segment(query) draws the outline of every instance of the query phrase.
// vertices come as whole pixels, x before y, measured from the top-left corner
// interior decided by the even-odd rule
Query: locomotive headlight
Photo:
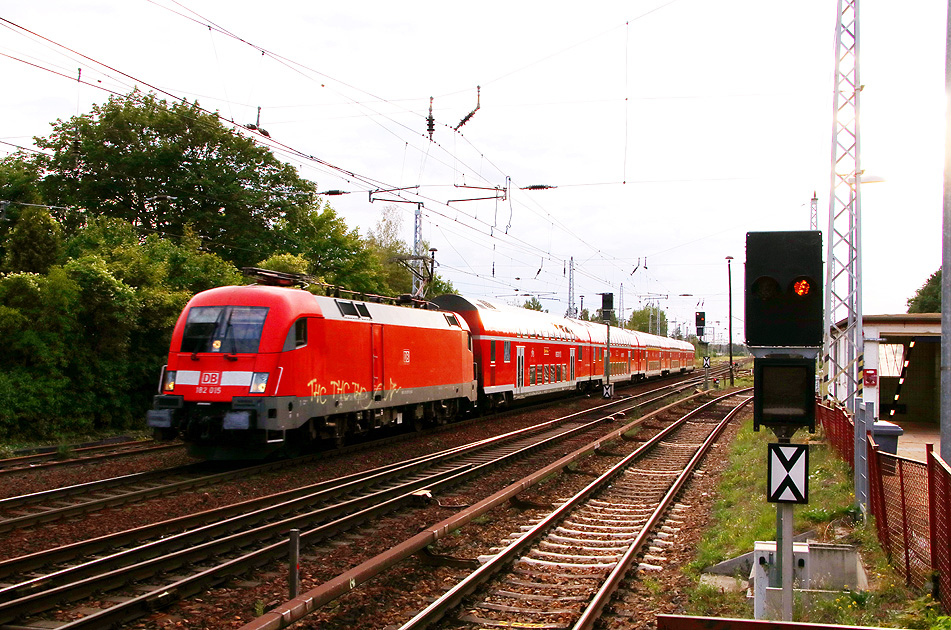
[[[166,371],[163,378],[162,389],[163,392],[171,392],[175,390],[176,372],[174,371]]]
[[[263,394],[266,390],[269,373],[253,373],[250,388],[250,393]]]

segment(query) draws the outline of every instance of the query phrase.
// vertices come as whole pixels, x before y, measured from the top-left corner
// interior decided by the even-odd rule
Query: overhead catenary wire
[[[378,186],[383,184],[370,177],[363,176],[346,169],[343,169],[335,165],[330,162],[298,150],[283,143],[277,142],[263,142],[280,154],[290,155],[313,162],[320,168],[326,169],[326,172],[335,176],[342,177],[349,181],[358,183],[364,188],[368,188],[372,186]],[[178,97],[169,92],[147,82],[138,79],[120,71],[106,64],[100,64],[104,67],[125,77],[154,89],[161,94],[164,94],[178,101]],[[519,239],[522,242],[509,243],[509,245],[527,251],[539,250],[540,248],[523,240]],[[556,221],[547,211],[542,210],[539,214],[555,227]],[[526,207],[521,201],[517,201],[509,196],[510,216],[514,213],[514,205],[519,204]],[[98,64],[99,62],[77,52],[66,48],[75,54],[78,54],[84,58]],[[566,230],[566,233],[571,234],[571,230],[562,225],[557,225],[558,229]],[[449,218],[445,212],[438,212],[437,214],[445,218]],[[458,135],[471,145],[471,141],[463,135]],[[233,120],[228,121],[235,126],[241,126]],[[559,260],[564,261],[564,257],[552,257],[555,260]],[[474,174],[479,171],[471,168],[469,172]],[[426,210],[430,212],[434,212],[427,204]],[[410,142],[404,142],[404,147],[408,148]],[[463,225],[467,225],[468,221],[463,222],[458,222]],[[551,257],[549,252],[544,252],[546,256]],[[439,205],[441,202],[434,200]],[[234,35],[228,33],[229,37]],[[265,54],[262,49],[262,56]],[[591,247],[586,242],[585,245]],[[538,212],[533,209],[532,212]],[[490,234],[490,238],[494,236]],[[180,3],[175,3],[180,6]],[[508,190],[511,190],[510,185]],[[509,227],[512,225],[509,222]],[[422,158],[425,160],[425,156]],[[600,280],[604,280],[602,277]],[[112,93],[117,93],[113,91]]]

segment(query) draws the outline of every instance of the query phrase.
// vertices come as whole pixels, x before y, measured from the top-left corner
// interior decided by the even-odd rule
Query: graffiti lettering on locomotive
[[[369,391],[359,383],[342,380],[331,381],[329,393],[328,387],[320,383],[315,379],[311,379],[307,384],[311,398],[320,404],[326,404],[331,398],[343,401],[350,401],[362,399],[366,401],[365,407],[369,408],[371,403],[365,395]],[[381,384],[376,388],[375,392],[380,392],[384,401],[389,401],[395,398],[396,393],[401,389],[396,382],[390,379],[388,389]]]

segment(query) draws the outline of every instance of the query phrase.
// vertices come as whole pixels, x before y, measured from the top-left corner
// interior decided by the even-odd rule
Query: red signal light
[[[801,279],[794,282],[793,286],[793,290],[797,296],[805,296],[809,294],[811,290],[811,285],[809,281],[805,279]]]

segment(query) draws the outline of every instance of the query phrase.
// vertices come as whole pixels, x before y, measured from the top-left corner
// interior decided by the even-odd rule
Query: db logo
[[[409,364],[410,362],[410,350],[404,348],[403,353],[403,363],[405,364]]]
[[[202,373],[201,378],[201,385],[219,385],[220,383],[221,373]]]

